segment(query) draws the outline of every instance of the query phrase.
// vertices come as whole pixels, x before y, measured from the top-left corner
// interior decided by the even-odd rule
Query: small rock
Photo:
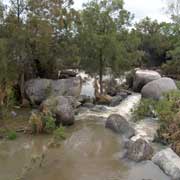
[[[100,95],[102,96],[97,96],[96,99],[97,104],[104,105],[109,105],[111,103],[112,99],[112,97],[108,95]]]
[[[121,96],[116,96],[114,97],[113,97],[111,102],[110,105],[110,106],[114,107],[120,104],[121,101],[122,103],[123,97]]]
[[[17,115],[17,113],[15,111],[11,111],[11,115],[14,117],[18,116]]]
[[[83,107],[89,108],[90,109],[94,107],[94,104],[90,103],[87,103],[83,104]]]
[[[145,160],[150,160],[152,158],[153,154],[153,149],[150,145],[150,144],[146,142],[146,141],[142,139],[138,139],[138,140],[134,142],[130,141],[127,145],[126,143],[127,153],[127,157],[131,160],[133,160],[137,162]]]
[[[93,105],[94,99],[92,97],[85,95],[80,95],[80,98],[79,96],[78,101],[82,103],[83,104],[88,103],[92,103]]]
[[[105,106],[98,105],[94,106],[91,110],[91,111],[98,112],[103,112],[107,111],[107,108]]]

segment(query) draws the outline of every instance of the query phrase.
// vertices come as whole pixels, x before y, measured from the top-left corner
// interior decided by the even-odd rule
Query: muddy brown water
[[[20,137],[14,141],[0,141],[0,180],[17,180],[24,172],[24,177],[20,180],[140,180],[144,179],[159,180],[169,180],[169,178],[156,166],[149,162],[138,163],[138,164],[131,162],[121,158],[124,151],[121,137],[104,127],[104,121],[92,120],[85,119],[77,121],[75,125],[67,129],[66,130],[66,140],[62,142],[60,146],[56,148],[47,148],[47,145],[51,138],[50,136],[34,136]],[[40,165],[38,158],[42,155],[44,151],[44,157]]]

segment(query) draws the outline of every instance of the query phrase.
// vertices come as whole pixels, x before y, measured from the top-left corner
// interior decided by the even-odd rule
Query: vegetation
[[[173,91],[164,95],[164,96],[165,97],[158,101],[150,100],[143,100],[137,110],[135,110],[134,114],[136,118],[137,119],[141,118],[141,119],[147,116],[150,116],[153,110],[158,118],[159,119],[160,127],[157,132],[157,135],[156,140],[161,142],[165,144],[172,144],[172,147],[178,155],[180,155],[180,151],[179,147],[180,143],[179,139],[180,135],[180,92],[178,89],[177,91]]]
[[[81,23],[78,27],[79,36],[80,44],[80,56],[82,60],[81,63],[82,67],[90,72],[94,72],[99,74],[100,90],[103,94],[102,81],[102,77],[105,72],[106,67],[110,67],[113,71],[118,73],[121,68],[127,68],[128,64],[139,54],[137,49],[139,42],[134,31],[129,33],[126,27],[129,25],[132,18],[131,14],[123,8],[123,0],[109,0],[111,1],[103,0],[93,0],[88,3],[84,5],[84,9],[81,14]],[[132,39],[133,43],[134,44],[130,44]]]
[[[36,134],[37,132],[37,134],[42,133],[52,133],[55,129],[56,127],[55,120],[51,113],[47,113],[45,114],[38,112],[36,113],[32,113],[31,118],[30,116],[29,122],[31,129],[32,133]]]
[[[180,41],[179,36],[180,19],[178,1],[168,3],[168,11],[172,19],[171,23],[153,21],[148,17],[135,24],[133,28],[129,28],[132,24],[133,15],[124,8],[124,0],[92,0],[83,5],[83,10],[76,11],[73,7],[73,0],[67,0],[58,1],[48,0],[36,1],[32,0],[10,0],[10,3],[7,7],[1,0],[0,7],[0,98],[1,104],[8,100],[9,93],[6,87],[10,85],[18,90],[18,100],[22,103],[25,97],[24,90],[24,82],[29,79],[38,77],[58,79],[58,70],[66,68],[82,68],[86,71],[98,74],[102,93],[102,75],[105,74],[107,68],[110,68],[115,75],[122,73],[125,70],[137,66],[149,67],[156,66],[160,66],[165,63],[163,66],[164,73],[170,76],[179,74]]]
[[[57,140],[64,140],[65,138],[65,128],[63,127],[59,127],[61,128],[57,128],[54,132],[54,138]]]
[[[134,120],[137,121],[141,120],[146,117],[154,117],[156,114],[154,110],[155,106],[157,102],[151,99],[142,99],[139,106],[133,111],[134,116]]]
[[[15,140],[17,137],[17,133],[14,131],[9,131],[7,134],[7,139],[11,140]]]

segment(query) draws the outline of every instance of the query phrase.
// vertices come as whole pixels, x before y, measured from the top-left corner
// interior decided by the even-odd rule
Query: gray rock
[[[120,103],[123,99],[123,97],[121,96],[117,96],[113,97],[111,101],[110,106],[114,107],[120,104]]]
[[[106,128],[108,128],[116,132],[117,133],[124,135],[126,138],[130,138],[135,135],[135,130],[131,127],[129,123],[125,118],[120,115],[116,114],[113,114],[111,115],[107,118],[106,125],[105,124]]]
[[[47,109],[51,112],[56,116],[56,119],[58,123],[62,123],[64,125],[72,125],[74,122],[74,107],[75,102],[73,102],[73,97],[66,97],[60,96],[56,96],[54,97],[50,97],[41,104],[41,109]]]
[[[33,104],[39,104],[46,99],[49,95],[51,88],[51,80],[47,79],[34,79],[27,81],[25,84],[25,92],[27,97],[31,102]]]
[[[83,104],[83,108],[84,107],[91,109],[95,106],[94,104],[90,103],[87,103]]]
[[[180,157],[170,148],[166,148],[168,149],[165,149],[157,153],[153,156],[152,161],[162,169],[167,175],[171,176],[171,178],[175,180],[179,180],[180,178]]]
[[[146,160],[150,160],[152,158],[153,154],[153,149],[150,144],[146,142],[146,141],[142,139],[139,139],[134,142],[130,141],[127,145],[126,143],[127,153],[127,157],[131,160],[138,162]]]
[[[25,83],[25,94],[32,104],[39,104],[51,96],[72,96],[77,97],[80,95],[81,87],[81,79],[79,78],[72,78],[68,79],[55,80],[45,79],[34,79],[30,80]]]
[[[133,163],[133,165],[128,171],[128,178],[127,176],[126,180],[173,180],[170,177],[163,173],[163,171],[156,165],[151,161],[144,161],[137,163]]]
[[[80,107],[76,109],[75,110],[74,112],[75,114],[76,115],[82,114],[88,111],[89,109],[86,107]]]
[[[133,85],[133,90],[136,92],[141,92],[141,90],[143,87],[145,85],[150,82],[154,80],[160,79],[161,77],[161,76],[158,72],[149,70],[142,70],[140,69],[136,71],[134,76]]]
[[[92,109],[91,107],[91,111],[93,111],[99,113],[107,111],[107,108],[105,106],[101,105],[98,105],[94,106]]]
[[[177,90],[177,87],[174,81],[170,78],[159,78],[161,79],[155,80],[149,83],[144,86],[141,92],[143,97],[146,98],[151,98],[156,100],[160,100],[158,99],[162,98],[163,94],[169,92],[173,90]]]
[[[93,103],[94,101],[95,100],[91,97],[86,95],[80,95],[80,98],[79,96],[78,101],[82,103],[82,104],[89,103]]]

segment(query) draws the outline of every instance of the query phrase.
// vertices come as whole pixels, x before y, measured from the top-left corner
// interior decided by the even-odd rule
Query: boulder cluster
[[[127,82],[129,86],[130,89],[131,87],[133,91],[137,92],[141,92],[142,96],[145,98],[151,98],[157,100],[161,99],[164,93],[165,93],[169,92],[173,90],[177,90],[177,87],[173,79],[165,77],[161,77],[161,76],[158,72],[149,70],[145,70],[137,69],[138,70],[134,70],[126,77],[128,77]]]

